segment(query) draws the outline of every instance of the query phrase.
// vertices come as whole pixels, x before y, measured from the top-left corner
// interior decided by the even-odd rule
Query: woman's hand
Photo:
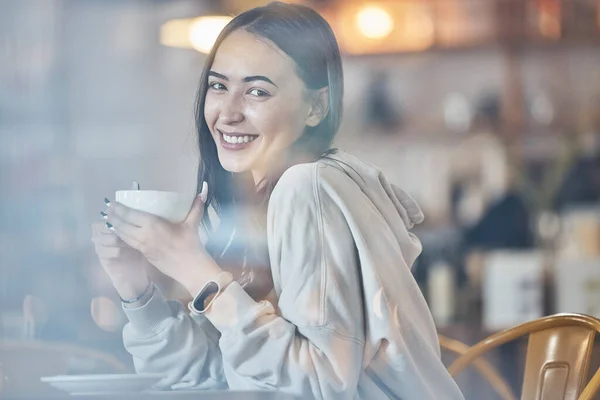
[[[206,200],[207,188],[205,183],[201,192],[195,199],[185,220],[180,223],[172,223],[161,218],[145,212],[132,209],[116,202],[107,204],[107,226],[120,238],[131,247],[137,250],[153,265],[163,273],[178,281],[194,295],[197,287],[217,275],[221,270],[206,252],[198,234],[198,230],[204,211],[204,204]]]
[[[140,252],[132,248],[120,239],[113,231],[108,228],[104,222],[99,222],[92,225],[92,241],[101,264],[113,284],[121,297],[125,299],[131,299],[136,298],[143,293],[150,283],[150,280],[147,274],[147,262]],[[105,213],[100,214],[105,218]]]

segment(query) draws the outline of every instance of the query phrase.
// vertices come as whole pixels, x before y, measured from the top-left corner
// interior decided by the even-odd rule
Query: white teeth
[[[247,143],[251,142],[257,137],[253,136],[231,136],[224,134],[223,133],[223,137],[226,142],[232,144]]]

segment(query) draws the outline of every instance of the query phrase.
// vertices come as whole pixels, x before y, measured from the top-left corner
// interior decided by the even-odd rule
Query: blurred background
[[[413,269],[442,334],[471,344],[499,330],[556,312],[580,312],[600,317],[600,0],[295,0],[319,10],[332,25],[344,54],[345,115],[336,146],[382,168],[392,182],[401,186],[421,204],[427,220],[414,230],[424,243],[424,252]],[[197,157],[192,105],[205,56],[223,25],[236,13],[268,2],[255,0],[0,0],[0,341],[29,340],[64,343],[109,353],[129,367],[132,363],[122,349],[121,330],[125,322],[116,293],[104,275],[90,243],[91,226],[104,206],[103,198],[138,181],[142,188],[194,192]],[[491,359],[518,394],[523,371],[524,344],[504,345]],[[494,398],[478,380],[465,373],[460,384],[470,398]],[[69,365],[70,371],[85,371],[89,364]]]

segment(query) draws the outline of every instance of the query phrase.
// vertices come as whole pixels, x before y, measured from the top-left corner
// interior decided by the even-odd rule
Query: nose
[[[229,94],[223,103],[221,111],[219,115],[219,119],[222,124],[234,124],[242,122],[244,119],[243,106],[242,101],[239,96],[233,94]]]

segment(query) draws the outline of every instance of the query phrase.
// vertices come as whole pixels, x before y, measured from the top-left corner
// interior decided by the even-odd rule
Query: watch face
[[[220,288],[217,282],[211,281],[206,284],[206,285],[200,293],[196,297],[193,302],[193,306],[197,311],[202,312],[205,310],[205,301],[207,297],[218,292]]]

